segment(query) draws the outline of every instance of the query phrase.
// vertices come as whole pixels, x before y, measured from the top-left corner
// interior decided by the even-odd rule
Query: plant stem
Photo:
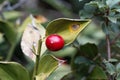
[[[108,33],[106,36],[107,47],[108,59],[108,61],[111,57],[111,53],[110,40]]]
[[[107,48],[108,60],[111,58],[111,50],[110,39],[109,34],[110,33],[106,34],[106,38]],[[106,17],[105,20],[106,26],[109,27],[109,19]],[[109,9],[110,8],[106,9],[106,16],[108,16],[109,14]]]
[[[36,57],[35,64],[32,77],[32,80],[35,80],[35,76],[39,73],[38,72],[37,73],[38,69],[40,58],[41,48],[42,44],[42,40],[40,39],[38,42],[38,48],[36,53]]]
[[[6,61],[10,61],[12,57],[14,50],[16,46],[14,43],[12,46],[11,44],[10,52],[9,50],[8,54],[6,58]]]
[[[36,55],[36,61],[33,72],[32,80],[35,80],[35,75],[37,75],[38,68],[40,57],[39,55]]]

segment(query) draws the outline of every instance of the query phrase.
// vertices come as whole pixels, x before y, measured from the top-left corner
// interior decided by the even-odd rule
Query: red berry
[[[46,39],[46,42],[45,42],[48,49],[52,51],[57,51],[63,48],[64,46],[64,40],[60,35],[54,34],[49,35]]]

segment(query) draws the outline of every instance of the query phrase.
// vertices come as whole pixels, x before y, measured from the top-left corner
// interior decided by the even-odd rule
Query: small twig
[[[3,20],[5,20],[5,18],[3,14],[4,11],[3,10],[4,6],[8,5],[8,1],[6,0],[4,2],[0,4],[0,15]]]
[[[110,39],[109,34],[110,33],[106,34],[106,42],[107,46],[106,44],[107,48],[108,60],[111,58],[111,50]],[[109,20],[106,16],[105,18],[105,22],[107,27],[110,27],[108,26],[109,24]],[[109,9],[110,8],[106,9],[106,14],[104,15],[108,16],[109,14]]]
[[[25,0],[19,0],[18,3],[17,3],[12,6],[11,5],[9,1],[7,0],[4,1],[4,2],[0,4],[0,10],[1,12],[14,10],[15,9],[19,7],[25,3],[27,1]]]
[[[116,43],[115,42],[120,38],[120,32],[111,42],[110,44],[112,45]]]
[[[93,62],[94,61],[102,56],[101,55],[100,53],[99,53],[93,58]],[[101,58],[101,60],[102,60],[102,59]]]
[[[108,57],[108,61],[111,57],[111,53],[110,40],[109,35],[106,35],[107,48]]]
[[[5,18],[3,14],[4,11],[10,11],[15,9],[19,7],[24,3],[25,3],[26,0],[19,0],[19,2],[12,6],[11,6],[9,1],[7,0],[4,1],[4,2],[0,4],[0,15],[3,20],[5,20]],[[8,7],[5,7],[6,6]]]
[[[11,6],[9,1],[7,5],[7,7],[3,10],[8,11],[14,10],[24,4],[26,0],[18,0],[20,1],[12,6]]]

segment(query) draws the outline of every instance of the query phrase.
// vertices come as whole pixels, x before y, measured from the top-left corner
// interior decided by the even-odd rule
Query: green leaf
[[[91,1],[90,3],[85,4],[84,9],[83,7],[83,11],[82,9],[79,14],[80,14],[80,18],[83,19],[92,18],[94,14],[94,11],[95,13],[97,8],[97,4],[95,4],[95,3]]]
[[[30,80],[29,77],[28,71],[22,66],[20,64],[13,62],[0,62],[0,79],[3,80],[22,80],[20,79],[25,80]]]
[[[0,20],[0,31],[2,31],[6,37],[9,43],[11,44],[15,44],[15,43],[17,40],[17,32],[13,26],[13,25],[8,22],[7,22]]]
[[[75,76],[74,72],[72,72],[64,76],[61,80],[77,80]],[[79,80],[81,80],[80,78]]]
[[[102,23],[101,27],[102,25],[102,29],[105,34],[109,34],[109,30],[108,25],[107,27],[105,23]]]
[[[80,64],[78,65],[83,64],[85,63],[87,65],[91,65],[91,63],[93,63],[86,58],[82,57],[78,56],[80,57],[76,57],[74,61],[75,64]]]
[[[115,33],[119,33],[120,29],[119,28],[119,24],[111,23],[110,25],[111,31],[113,31]]]
[[[104,1],[98,1],[100,0],[96,1],[92,1],[89,3],[87,4],[92,5],[97,8],[101,9],[106,7],[106,4],[105,6]]]
[[[99,66],[95,66],[91,73],[89,75],[87,79],[88,80],[107,80],[107,77],[104,70],[100,67]]]
[[[116,80],[120,80],[120,73],[118,73],[116,77]]]
[[[93,17],[93,13],[88,13],[87,11],[83,10],[81,10],[79,14],[80,14],[80,18],[82,19],[86,19],[91,18]]]
[[[116,66],[116,71],[120,73],[120,64],[119,62]]]
[[[120,9],[114,9],[118,12],[120,12]]]
[[[84,0],[79,0],[79,2],[80,2]]]
[[[0,33],[0,43],[2,43],[4,41],[3,34],[4,33]]]
[[[76,48],[71,46],[68,46],[58,51],[46,51],[45,55],[46,54],[51,54],[57,57],[63,57],[76,55],[74,54],[77,53],[77,49]]]
[[[97,56],[98,56],[98,49],[96,45],[95,44],[87,43],[87,44],[80,46],[80,55],[81,55],[88,58],[92,60]]]
[[[41,57],[38,67],[38,72],[37,73],[36,80],[44,80],[57,68],[59,64],[57,58],[56,60],[53,56],[49,55],[44,55],[46,56]]]
[[[90,66],[93,65],[93,62],[90,60],[82,56],[76,56],[73,60],[71,65],[72,71],[73,73],[74,71],[74,76],[75,74],[76,78],[80,78],[78,79],[80,80],[88,74]],[[81,72],[82,72],[82,73],[81,74]]]
[[[114,65],[108,62],[105,62],[106,68],[108,73],[111,75],[115,74],[116,70]]]
[[[88,12],[89,13],[93,14],[96,10],[97,9],[96,5],[90,5],[89,3],[84,6],[84,10]]]
[[[117,23],[117,21],[118,17],[114,16],[108,16],[108,18],[111,22],[116,23]]]
[[[117,4],[119,4],[120,0],[106,0],[106,4],[111,8],[115,6]]]
[[[113,58],[109,59],[109,62],[118,62],[118,60]]]
[[[48,80],[61,80],[62,77],[71,72],[70,66],[66,65],[62,65],[58,67],[47,79]]]
[[[63,18],[59,18],[59,19],[54,20],[48,24],[47,28],[46,29],[46,36],[47,36],[51,34],[57,34],[62,36],[65,41],[66,46],[67,45],[73,42],[81,31],[92,21],[90,20],[86,20],[72,19]]]
[[[17,19],[23,14],[21,12],[15,11],[7,11],[3,13],[4,16],[6,20],[12,20],[12,21]]]

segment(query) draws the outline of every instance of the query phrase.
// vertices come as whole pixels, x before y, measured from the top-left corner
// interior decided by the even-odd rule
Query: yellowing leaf
[[[91,21],[92,20],[87,20],[73,19],[64,18],[60,18],[55,20],[54,20],[48,24],[47,28],[46,29],[46,36],[50,35],[51,34],[56,34],[60,35],[64,38],[65,42],[65,44],[69,44],[73,42],[78,35]]]
[[[38,48],[38,41],[44,37],[45,35],[45,30],[43,26],[39,24],[41,23],[40,22],[36,20],[37,19],[32,16],[30,16],[30,17],[26,19],[25,23],[23,23],[23,27],[26,27],[23,33],[22,40],[21,41],[21,45],[22,51],[23,51],[25,55],[29,56],[32,60],[35,60],[35,56],[33,52],[33,46],[34,48],[35,53],[36,52]],[[45,44],[44,46],[44,42],[43,41],[41,53],[43,53],[46,49]]]

